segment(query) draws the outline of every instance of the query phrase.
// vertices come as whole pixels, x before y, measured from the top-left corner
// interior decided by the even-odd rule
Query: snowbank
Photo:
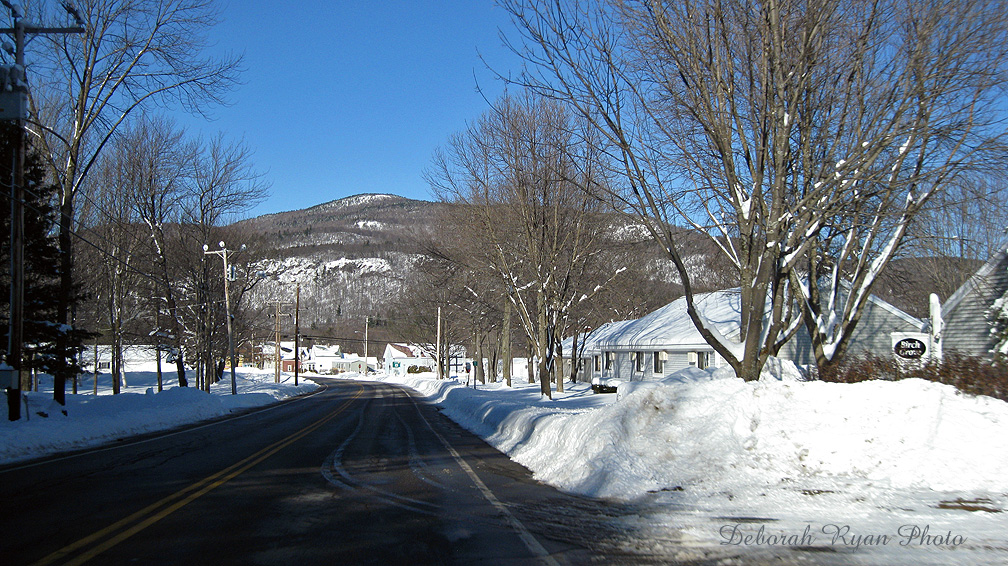
[[[793,555],[788,549],[748,548],[754,558],[765,550],[767,563],[782,557],[800,563],[859,564],[968,564],[1004,562],[1008,512],[1008,403],[990,398],[963,396],[950,386],[918,380],[841,384],[804,381],[800,371],[787,364],[772,364],[758,382],[743,382],[729,370],[687,370],[663,381],[622,383],[617,395],[593,395],[588,384],[575,384],[552,400],[539,397],[538,384],[514,383],[514,389],[493,383],[474,390],[457,381],[416,377],[396,378],[441,406],[444,413],[531,470],[537,479],[574,493],[633,501],[642,510],[638,518],[619,519],[656,534],[655,545],[676,537],[712,552],[743,553],[724,533],[744,533],[759,547],[759,532],[782,536],[814,532],[816,551]],[[889,536],[885,545],[862,546],[865,534]],[[905,533],[940,533],[943,539],[928,538],[906,539]]]
[[[864,479],[898,488],[1004,491],[1008,486],[1008,405],[995,399],[963,397],[950,386],[915,380],[851,384],[766,382],[748,383],[736,379],[640,385],[614,405],[586,415],[558,415],[538,420],[540,430],[499,431],[492,439],[526,466],[568,490],[599,496],[633,497],[649,491],[679,487],[702,498],[725,492],[777,485],[800,478],[836,476]]]
[[[284,375],[280,384],[274,383],[274,371],[240,368],[237,372],[237,395],[231,395],[229,374],[226,380],[212,386],[210,394],[191,387],[181,388],[170,384],[173,373],[165,374],[165,390],[156,394],[156,374],[150,371],[128,372],[125,392],[118,395],[110,394],[107,374],[99,377],[99,395],[89,394],[94,383],[86,382],[81,390],[89,393],[66,396],[66,407],[61,407],[52,400],[52,379],[43,382],[40,392],[25,392],[21,421],[0,420],[0,463],[9,463],[63,451],[97,445],[124,437],[152,432],[223,416],[240,409],[264,405],[314,390],[319,386],[309,381],[294,387],[292,376]]]
[[[1008,480],[1008,403],[990,398],[964,396],[950,386],[918,380],[876,381],[848,384],[800,381],[801,375],[786,367],[749,384],[724,371],[687,370],[662,382],[622,383],[618,396],[592,395],[580,384],[553,402],[539,400],[538,386],[510,389],[497,384],[476,391],[451,380],[416,378],[401,380],[443,407],[447,415],[483,437],[546,481],[570,491],[596,496],[633,498],[650,491],[676,489],[699,500],[719,494],[756,491],[801,480],[840,478],[867,480],[880,487],[1005,492]]]

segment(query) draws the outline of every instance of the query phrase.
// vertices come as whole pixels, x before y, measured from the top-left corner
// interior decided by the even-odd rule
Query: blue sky
[[[214,49],[244,53],[243,85],[231,94],[232,106],[215,109],[212,123],[183,116],[178,120],[194,134],[223,132],[231,139],[243,139],[251,147],[255,166],[272,185],[270,198],[247,215],[299,209],[353,194],[381,191],[430,201],[429,186],[422,178],[435,150],[487,109],[487,102],[476,90],[477,82],[491,101],[505,89],[480,59],[481,53],[496,71],[518,71],[517,58],[501,45],[498,30],[510,30],[510,17],[490,0],[414,1],[335,1],[329,2],[222,0],[221,23],[211,31]]]

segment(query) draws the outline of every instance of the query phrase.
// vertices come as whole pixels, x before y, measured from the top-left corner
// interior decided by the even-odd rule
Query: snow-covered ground
[[[52,398],[52,382],[50,377],[42,376],[38,392],[24,392],[21,420],[13,423],[6,419],[6,403],[4,417],[0,422],[0,465],[63,451],[98,445],[124,437],[167,429],[190,423],[227,415],[235,411],[268,404],[317,389],[318,385],[310,381],[293,386],[293,375],[283,375],[280,383],[274,383],[275,375],[272,369],[239,368],[236,372],[237,395],[231,395],[230,373],[226,371],[224,380],[211,386],[210,394],[191,387],[177,388],[176,374],[167,370],[163,374],[164,391],[157,393],[156,371],[151,367],[125,373],[127,384],[119,395],[112,395],[108,374],[99,374],[99,395],[92,394],[94,384],[90,375],[86,376],[78,395],[66,394],[66,416]],[[194,375],[189,375],[190,384],[194,383]]]
[[[815,564],[1008,564],[1008,402],[958,394],[952,387],[917,380],[839,384],[773,379],[746,384],[727,371],[704,372],[693,369],[660,383],[624,383],[617,395],[596,395],[584,384],[571,384],[552,400],[540,397],[538,384],[527,384],[521,371],[510,389],[499,382],[469,388],[459,379],[436,380],[429,374],[371,378],[407,385],[443,408],[443,412],[529,468],[540,480],[571,492],[632,502],[643,512],[618,519],[638,535],[631,544],[638,546],[685,538],[688,547],[729,555],[766,556]],[[228,382],[215,385],[212,394],[173,388],[159,394],[144,392],[152,385],[153,373],[130,373],[125,395],[68,395],[68,417],[51,407],[49,392],[28,393],[31,420],[0,424],[0,463],[12,461],[221,415],[234,409],[264,403],[310,390],[315,385],[274,384],[272,371],[241,370],[238,396],[232,398]]]
[[[533,471],[537,479],[571,492],[637,502],[652,511],[637,518],[634,531],[681,531],[691,543],[730,554],[771,555],[812,563],[875,564],[1008,564],[1008,404],[991,398],[963,396],[949,386],[917,380],[839,384],[769,379],[747,384],[725,371],[707,373],[693,369],[661,383],[626,383],[617,395],[593,395],[585,384],[570,385],[552,400],[540,398],[538,386],[515,382],[512,389],[498,383],[469,388],[457,381],[408,376],[395,378],[444,408],[444,413]]]

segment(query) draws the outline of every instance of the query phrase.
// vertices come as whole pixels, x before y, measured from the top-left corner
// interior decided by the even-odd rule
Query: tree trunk
[[[546,396],[551,399],[552,397],[552,391],[550,375],[551,368],[549,362],[550,353],[546,343],[547,339],[547,328],[546,330],[547,316],[543,292],[540,290],[537,303],[539,324],[538,327],[538,343],[536,348],[539,359],[539,375],[541,394]]]
[[[580,377],[579,373],[581,357],[578,348],[578,331],[575,329],[572,342],[572,350],[571,354],[572,358],[572,382],[576,383]]]
[[[511,304],[509,299],[505,299],[504,310],[504,318],[502,339],[503,341],[503,356],[504,360],[503,369],[503,377],[508,387],[512,387],[511,378],[511,365],[512,359],[510,334],[511,320]]]
[[[481,333],[477,330],[476,339],[476,345],[475,352],[476,350],[475,369],[475,378],[482,384],[486,384],[486,379],[484,363],[483,338]]]
[[[120,330],[117,328],[113,330],[112,350],[111,355],[112,361],[111,365],[112,373],[113,394],[116,395],[120,393],[121,389],[121,375],[122,369],[121,362],[122,358],[121,349],[121,339]]]
[[[498,380],[498,363],[500,351],[500,343],[498,338],[494,343],[490,351],[490,357],[488,366],[489,376],[489,381],[495,384]]]
[[[534,347],[530,341],[528,349],[527,368],[528,383],[530,384],[535,383],[535,364]]]
[[[72,192],[73,176],[76,172],[71,166],[68,171],[68,176],[64,183],[58,228],[58,244],[60,252],[59,267],[59,295],[57,299],[57,315],[56,322],[65,325],[70,325],[70,305],[73,292],[72,265],[72,244],[71,235],[73,215]],[[53,398],[59,405],[65,405],[65,386],[71,369],[66,362],[66,353],[69,348],[69,338],[65,332],[57,333],[56,347],[56,354],[57,358],[53,375],[54,385]]]
[[[96,334],[94,344],[94,358],[93,387],[93,391],[94,395],[98,395],[98,379],[99,369],[98,346],[98,339]]]
[[[185,372],[184,355],[180,348],[176,360],[176,366],[177,374],[179,378],[179,387],[188,387],[188,381]]]
[[[163,334],[160,327],[161,323],[160,316],[160,307],[158,307],[156,314],[156,323],[155,325],[156,331],[155,335],[156,339],[156,366],[157,388],[158,393],[163,391],[163,382],[161,356],[162,352],[161,345],[161,335]]]
[[[557,392],[560,393],[564,392],[564,376],[562,350],[562,342],[557,341],[556,345],[555,366],[556,380]]]
[[[176,364],[179,387],[188,387],[188,381],[185,374],[183,355],[182,328],[180,321],[180,316],[174,295],[172,291],[167,260],[163,252],[159,251],[158,258],[160,266],[160,284],[164,286],[163,293],[171,323],[171,331],[174,338],[174,346],[177,352],[177,359]],[[152,235],[159,250],[163,250],[164,236],[159,224],[157,230],[152,229]]]

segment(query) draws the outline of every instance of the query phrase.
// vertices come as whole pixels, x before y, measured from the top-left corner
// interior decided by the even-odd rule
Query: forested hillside
[[[300,284],[300,324],[304,335],[343,339],[347,346],[359,351],[365,316],[370,319],[373,355],[381,341],[401,339],[415,330],[416,295],[430,294],[421,275],[425,258],[436,251],[444,235],[438,222],[447,205],[384,194],[372,194],[347,197],[300,210],[264,215],[234,224],[254,243],[256,265],[266,277],[250,291],[245,303],[268,316],[275,301],[292,303],[284,312],[292,311],[296,285]],[[609,231],[612,249],[620,251],[610,269],[628,269],[604,298],[609,319],[637,317],[681,295],[673,265],[649,239],[645,229],[613,215]],[[914,316],[927,316],[927,294],[936,291],[944,299],[976,267],[974,262],[957,262],[946,259],[897,260],[882,277],[876,293]],[[731,281],[717,261],[717,254],[699,237],[689,263],[696,269],[703,288],[721,288]],[[285,335],[292,322],[284,321]],[[272,320],[261,325],[272,329]]]

